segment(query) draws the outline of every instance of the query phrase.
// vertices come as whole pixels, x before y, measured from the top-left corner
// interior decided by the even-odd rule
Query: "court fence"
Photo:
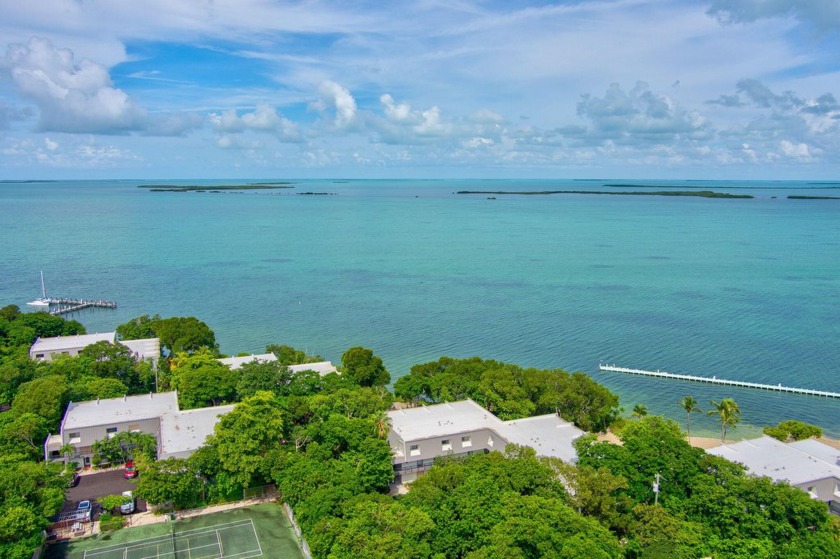
[[[284,511],[291,524],[296,535],[302,552],[305,559],[312,559],[312,557],[308,544],[305,539],[299,526],[296,521],[291,507],[284,501],[282,504]]]

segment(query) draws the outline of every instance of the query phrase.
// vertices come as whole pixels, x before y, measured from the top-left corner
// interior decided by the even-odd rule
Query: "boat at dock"
[[[50,299],[46,295],[45,285],[43,271],[40,272],[41,277],[42,297],[26,303],[30,306],[45,307],[49,307],[50,303]]]

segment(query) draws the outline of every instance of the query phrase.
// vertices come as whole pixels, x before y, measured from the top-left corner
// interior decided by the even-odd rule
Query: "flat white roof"
[[[208,435],[213,434],[215,426],[223,415],[233,410],[236,405],[227,405],[214,407],[189,410],[174,413],[168,413],[161,416],[161,428],[158,454],[160,459],[164,459],[172,455],[177,455],[184,452],[192,452],[203,446]]]
[[[577,458],[576,450],[573,445],[574,441],[586,433],[570,423],[564,420],[556,414],[549,414],[504,422],[505,426],[502,435],[511,443],[533,448],[539,456],[546,456],[559,458],[566,462],[575,462]]]
[[[470,399],[461,401],[389,411],[392,429],[405,443],[486,429],[492,430],[508,442],[533,448],[538,455],[556,457],[568,462],[573,462],[578,458],[572,443],[585,432],[554,414],[550,414],[509,421],[503,421]]]
[[[239,369],[242,365],[256,361],[259,362],[274,362],[278,358],[272,353],[254,355],[224,358],[217,359],[219,362],[229,366],[233,370]],[[309,370],[315,371],[322,376],[331,373],[337,372],[336,367],[329,361],[324,361],[320,362],[291,365],[288,368],[293,372],[299,372]]]
[[[485,429],[493,429],[500,433],[503,422],[491,413],[470,399],[460,401],[389,411],[388,415],[391,420],[392,429],[404,442],[408,442]]]
[[[160,343],[159,338],[151,338],[149,339],[127,340],[120,340],[119,343],[129,348],[134,354],[139,356],[142,359],[153,359],[157,360],[160,356]]]
[[[177,392],[154,393],[74,403],[70,403],[64,417],[62,424],[62,432],[81,428],[99,426],[112,423],[126,422],[160,417],[164,414],[178,412]]]
[[[233,370],[239,369],[244,364],[256,361],[259,362],[272,362],[277,360],[277,357],[272,353],[266,353],[268,354],[263,354],[243,356],[224,358],[217,359],[221,363],[227,365]]]
[[[89,334],[69,336],[63,336],[44,338],[38,338],[30,349],[30,353],[37,353],[81,348],[103,341],[107,341],[111,343],[115,342],[115,332],[105,333]]]
[[[316,372],[321,376],[337,372],[337,368],[329,361],[325,361],[321,362],[309,363],[304,364],[292,365],[289,366],[290,371],[295,372],[307,371],[310,370]]]
[[[769,477],[777,481],[786,481],[793,485],[800,485],[812,481],[834,477],[840,480],[840,466],[835,462],[840,456],[840,452],[817,441],[800,441],[796,443],[785,444],[767,435],[760,438],[722,445],[708,449],[708,453],[726,458],[731,461],[744,464],[750,472],[756,475]],[[826,447],[833,450],[833,454],[821,448]],[[833,456],[835,461],[824,460]]]

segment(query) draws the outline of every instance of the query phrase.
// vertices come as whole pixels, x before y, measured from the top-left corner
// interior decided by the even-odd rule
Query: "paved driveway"
[[[69,488],[66,494],[66,500],[63,507],[63,511],[73,511],[81,500],[90,500],[94,507],[94,514],[99,511],[99,506],[95,500],[108,495],[118,495],[127,490],[134,491],[136,487],[135,483],[124,478],[123,469],[119,469],[89,474],[85,474],[81,476],[79,484],[75,487]],[[147,509],[145,501],[138,499],[136,505],[137,511],[141,512]]]

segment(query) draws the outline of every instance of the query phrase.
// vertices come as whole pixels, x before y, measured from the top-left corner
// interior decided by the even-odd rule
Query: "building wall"
[[[137,431],[153,435],[159,442],[160,438],[160,419],[155,417],[150,419],[136,420],[128,422],[115,422],[96,426],[77,428],[65,428],[61,434],[63,444],[71,444],[76,450],[75,454],[69,458],[69,462],[77,462],[83,466],[91,466],[92,446],[96,441],[102,440],[111,435],[110,429],[116,429],[113,434],[122,432]],[[64,456],[48,456],[48,459],[64,460]],[[78,438],[70,436],[78,433]],[[49,450],[58,450],[51,447]]]
[[[45,351],[30,351],[30,358],[37,361],[52,361],[55,356],[60,355],[78,356],[80,352],[84,347],[64,348],[59,350]]]
[[[395,482],[400,483],[406,483],[414,480],[420,474],[428,470],[432,465],[436,457],[449,455],[461,456],[479,452],[483,453],[495,450],[503,451],[508,442],[492,430],[488,429],[479,430],[404,442],[397,437],[393,431],[388,435],[392,448],[399,449],[405,456],[394,456]]]
[[[832,500],[840,503],[840,479],[832,477],[824,479],[812,481],[795,485],[805,491],[816,495],[819,500],[827,503]]]

